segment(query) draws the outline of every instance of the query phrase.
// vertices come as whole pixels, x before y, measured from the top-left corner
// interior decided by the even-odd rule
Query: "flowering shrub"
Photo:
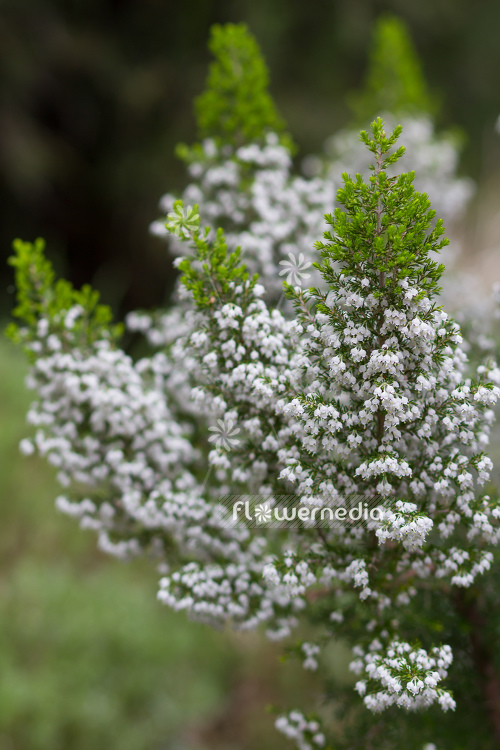
[[[137,313],[128,320],[132,328],[146,332],[157,351],[136,362],[119,347],[120,328],[111,327],[110,314],[89,288],[78,292],[54,278],[41,243],[16,242],[14,255],[21,327],[11,327],[11,336],[25,347],[32,363],[28,384],[38,396],[28,416],[37,433],[20,446],[27,455],[36,449],[58,468],[65,494],[56,500],[59,509],[80,519],[81,526],[97,531],[101,548],[117,556],[154,555],[161,574],[159,600],[209,624],[249,630],[263,625],[270,639],[286,638],[308,623],[312,632],[295,649],[305,668],[322,672],[327,643],[340,636],[354,648],[353,670],[359,677],[349,705],[362,704],[372,712],[456,707],[447,679],[453,675],[452,654],[442,623],[422,621],[417,635],[413,620],[423,606],[435,609],[444,598],[462,608],[464,591],[491,567],[500,532],[500,506],[493,493],[482,493],[493,465],[486,453],[500,373],[492,361],[469,374],[459,325],[439,305],[439,282],[444,269],[432,257],[448,244],[427,196],[414,189],[414,173],[398,173],[400,125],[387,135],[380,117],[361,136],[370,178],[344,173],[333,211],[332,181],[291,177],[288,139],[279,132],[279,120],[265,95],[265,69],[257,65],[254,78],[261,128],[245,130],[247,111],[236,96],[235,117],[221,104],[219,118],[203,120],[208,139],[188,156],[192,174],[201,184],[187,187],[188,205],[168,199],[165,227],[179,255],[180,301],[172,313],[155,318]],[[307,523],[264,531],[231,514],[223,497],[235,493],[256,499],[262,506],[280,508],[284,493],[294,493],[302,507],[341,509],[353,495],[382,506],[378,518],[328,527]],[[296,711],[278,718],[275,725],[301,749],[324,746],[326,734],[319,720]],[[317,240],[312,288],[304,289],[313,237]],[[252,57],[245,30],[230,26],[229,35]],[[281,264],[287,303],[279,298]],[[222,121],[226,144],[213,130]],[[218,86],[225,66],[211,74]],[[319,218],[327,207],[326,230]]]
[[[226,242],[231,250],[241,247],[249,272],[257,272],[271,302],[282,301],[282,277],[290,270],[315,284],[312,247],[323,230],[323,216],[332,210],[343,172],[365,173],[367,168],[357,125],[327,139],[323,157],[310,156],[303,160],[306,176],[293,175],[292,159],[294,146],[267,92],[268,77],[265,65],[252,38],[244,27],[229,24],[223,29],[215,26],[210,47],[217,58],[211,69],[205,93],[196,101],[198,128],[203,141],[190,148],[181,144],[177,153],[185,161],[191,181],[181,195],[185,205],[198,205],[203,225],[224,229]],[[456,177],[459,155],[459,138],[453,134],[436,135],[431,113],[435,108],[432,98],[427,92],[419,62],[404,24],[390,15],[377,23],[365,90],[352,102],[358,118],[364,125],[381,111],[389,125],[403,122],[407,153],[399,168],[416,171],[416,186],[419,191],[428,193],[438,214],[447,222],[461,217],[474,190],[472,180]],[[152,316],[130,314],[127,323],[132,330],[144,332],[153,347],[168,344],[186,331],[185,307],[176,305],[171,311]],[[171,252],[176,256],[186,253],[183,244],[165,228],[165,217],[174,208],[175,196],[167,192],[159,202],[164,218],[151,224],[152,233],[168,239]],[[253,91],[254,101],[251,118],[246,103],[249,89]],[[224,113],[222,119],[211,116],[215,101],[217,111]],[[242,63],[238,67],[229,63],[236,58]]]

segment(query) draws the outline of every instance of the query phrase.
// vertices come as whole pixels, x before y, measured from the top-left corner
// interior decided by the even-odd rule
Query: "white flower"
[[[19,446],[20,452],[27,456],[34,454],[35,448],[31,440],[25,438],[25,439],[21,440]]]

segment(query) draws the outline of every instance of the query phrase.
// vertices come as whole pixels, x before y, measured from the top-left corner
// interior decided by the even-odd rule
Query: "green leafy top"
[[[216,59],[210,66],[206,89],[195,101],[195,109],[199,134],[200,138],[210,137],[235,146],[239,146],[246,142],[262,139],[268,130],[279,134],[282,144],[288,147],[293,147],[291,137],[285,132],[285,124],[279,114],[268,90],[269,78],[267,67],[257,43],[245,24],[225,24],[224,26],[216,25],[212,27],[209,47]]]
[[[376,22],[369,60],[369,66],[363,90],[351,97],[351,106],[358,120],[363,123],[384,112],[389,112],[397,115],[423,113],[434,113],[436,109],[436,102],[429,92],[418,56],[405,23],[394,15],[384,15]]]
[[[119,337],[122,331],[122,325],[111,326],[112,312],[108,306],[99,304],[99,293],[88,285],[84,285],[81,290],[75,290],[69,281],[62,279],[55,281],[55,274],[50,262],[45,256],[45,241],[39,238],[33,243],[15,240],[13,244],[14,254],[8,261],[15,269],[15,279],[17,291],[17,305],[12,314],[22,321],[25,327],[21,328],[13,323],[7,328],[7,335],[16,342],[27,343],[37,337],[38,320],[46,319],[49,325],[48,333],[65,331],[63,338],[69,343],[76,343],[80,345],[91,344],[99,339],[114,339]],[[66,313],[74,307],[80,307],[80,314],[74,317],[70,331],[67,324]]]
[[[342,208],[336,208],[333,214],[326,217],[331,229],[324,234],[326,242],[319,242],[315,245],[321,252],[324,264],[316,264],[331,285],[335,286],[342,276],[349,277],[354,285],[362,289],[363,279],[369,279],[369,288],[374,297],[383,297],[393,304],[405,291],[400,282],[404,280],[419,288],[419,296],[435,297],[440,291],[438,283],[445,267],[429,258],[430,252],[437,252],[450,242],[443,236],[443,223],[440,218],[434,223],[435,213],[426,194],[417,192],[413,186],[414,172],[405,173],[390,178],[385,170],[396,162],[404,153],[403,146],[390,153],[403,129],[399,126],[387,137],[381,117],[371,124],[371,134],[361,131],[360,138],[376,158],[376,164],[371,166],[373,173],[366,183],[358,173],[354,178],[346,173],[342,175],[344,184],[337,194],[337,200]],[[340,265],[340,272],[336,271],[332,262]]]

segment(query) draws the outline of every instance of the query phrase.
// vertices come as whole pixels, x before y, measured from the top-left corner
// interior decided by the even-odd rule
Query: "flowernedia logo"
[[[302,286],[302,279],[306,279],[310,278],[311,274],[306,272],[307,269],[312,266],[312,263],[305,260],[303,253],[300,253],[298,259],[292,252],[288,253],[289,260],[283,260],[279,262],[279,265],[283,266],[283,269],[279,271],[279,275],[282,276],[286,275],[286,279],[287,283],[296,286]]]
[[[314,527],[328,528],[344,526],[350,527],[375,524],[383,518],[384,510],[379,495],[371,496],[354,495],[337,498],[327,505],[314,498],[302,498],[298,495],[276,495],[272,496],[252,495],[229,495],[222,498],[221,504],[228,512],[222,522],[225,526],[237,522],[242,522],[251,527],[285,528]]]
[[[217,426],[212,426],[208,428],[210,431],[215,433],[208,438],[209,442],[214,442],[217,447],[229,451],[240,443],[240,439],[236,437],[240,432],[240,428],[236,426],[235,422],[230,419],[224,420],[218,419],[217,422],[218,422]]]

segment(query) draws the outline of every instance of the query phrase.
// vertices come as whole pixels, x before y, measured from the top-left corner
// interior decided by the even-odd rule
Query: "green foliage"
[[[383,15],[378,21],[375,26],[368,70],[363,91],[351,97],[351,106],[359,122],[365,122],[382,113],[391,113],[395,115],[427,113],[435,113],[437,103],[428,91],[421,64],[405,23],[394,15]]]
[[[201,309],[213,308],[216,301],[230,302],[234,295],[234,291],[240,284],[248,291],[256,284],[257,275],[251,280],[241,261],[241,251],[239,247],[233,253],[229,253],[222,228],[218,230],[213,241],[209,239],[210,228],[206,227],[202,234],[200,228],[200,219],[197,206],[184,208],[182,200],[174,202],[173,210],[168,216],[165,228],[182,239],[191,241],[196,250],[196,259],[187,257],[179,263],[178,268],[183,273],[182,282],[187,289],[192,292],[195,303]]]
[[[320,267],[331,286],[335,285],[338,274],[332,267],[331,262],[342,264],[341,272],[360,279],[376,274],[380,281],[380,289],[372,289],[375,297],[383,297],[387,300],[402,295],[404,291],[399,282],[406,279],[413,285],[419,285],[421,295],[432,297],[440,291],[438,282],[445,268],[428,257],[431,251],[437,252],[450,242],[445,238],[440,239],[444,232],[442,220],[438,220],[431,230],[435,214],[425,193],[419,194],[413,187],[414,172],[390,178],[384,170],[395,162],[405,151],[400,147],[392,155],[384,156],[395,143],[402,131],[401,126],[396,127],[390,136],[386,136],[383,121],[379,118],[372,123],[372,137],[365,131],[361,131],[361,138],[369,150],[378,157],[367,184],[359,174],[354,178],[344,172],[344,186],[337,192],[337,200],[344,209],[338,208],[326,218],[332,229],[325,233],[326,243],[320,241],[316,245],[325,261]]]
[[[269,130],[278,133],[283,144],[293,148],[291,137],[285,133],[285,124],[279,114],[268,90],[269,76],[266,64],[256,41],[245,24],[227,24],[223,26],[217,25],[212,26],[209,47],[215,58],[210,68],[205,91],[195,101],[195,108],[199,138],[210,137],[237,147],[247,142],[261,140]],[[182,146],[177,151],[182,158],[189,158],[189,150]]]
[[[112,312],[108,306],[99,304],[99,293],[88,285],[84,285],[81,290],[75,290],[69,282],[63,279],[56,281],[54,271],[50,262],[45,256],[45,241],[39,238],[33,243],[16,240],[13,244],[15,254],[7,260],[15,269],[15,280],[17,292],[17,305],[12,314],[26,325],[22,329],[14,323],[7,328],[7,335],[17,343],[29,341],[38,321],[43,318],[49,321],[49,331],[64,330],[66,313],[76,306],[81,307],[81,313],[74,322],[72,328],[72,337],[77,337],[80,345],[90,344],[101,338],[118,338],[123,330],[120,325],[112,326]]]
[[[235,656],[211,631],[183,622],[163,611],[155,601],[153,586],[132,571],[115,565],[81,574],[74,567],[74,561],[44,563],[32,558],[21,561],[9,577],[0,606],[0,617],[3,623],[0,662],[3,677],[0,689],[0,732],[10,738],[13,746],[41,750],[81,750],[85,748],[135,750],[164,746],[175,737],[180,738],[189,724],[206,718],[222,704],[225,678]]]

